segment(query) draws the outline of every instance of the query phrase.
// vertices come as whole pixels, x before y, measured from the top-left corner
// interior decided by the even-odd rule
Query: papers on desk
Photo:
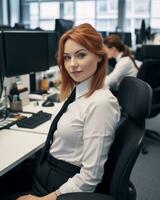
[[[9,113],[9,114],[6,118],[1,120],[0,123],[0,130],[5,128],[9,128],[13,125],[19,120],[20,120],[24,118],[24,115],[19,114],[15,114]]]

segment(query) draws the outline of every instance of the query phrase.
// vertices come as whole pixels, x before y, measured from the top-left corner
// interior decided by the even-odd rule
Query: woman
[[[103,166],[107,159],[107,156],[111,145],[114,139],[114,134],[117,123],[119,119],[119,106],[116,99],[109,90],[104,89],[104,82],[106,71],[106,67],[107,57],[106,50],[101,37],[90,24],[85,23],[71,29],[62,36],[59,43],[58,58],[58,63],[60,67],[62,77],[61,94],[61,99],[66,99],[70,94],[74,87],[76,86],[76,96],[75,101],[69,104],[67,111],[63,114],[58,122],[57,129],[54,134],[54,139],[49,152],[51,160],[54,156],[54,160],[58,163],[62,161],[73,167],[78,167],[79,171],[75,173],[66,180],[63,180],[63,170],[51,180],[52,186],[47,186],[50,175],[49,173],[46,183],[41,183],[43,188],[41,194],[25,195],[18,198],[18,200],[55,200],[59,194],[74,192],[93,192],[96,186],[101,180],[103,173]],[[44,176],[43,170],[40,169],[39,176]],[[43,193],[43,190],[49,191],[48,194]]]
[[[114,69],[110,74],[106,76],[105,83],[106,86],[113,90],[117,90],[119,85],[119,84],[124,77],[129,76],[136,76],[139,68],[141,64],[141,62],[137,61],[134,60],[128,47],[122,43],[120,38],[118,35],[114,35],[114,34],[109,36],[104,39],[104,43],[106,46],[108,54],[108,58],[115,58],[117,62]]]

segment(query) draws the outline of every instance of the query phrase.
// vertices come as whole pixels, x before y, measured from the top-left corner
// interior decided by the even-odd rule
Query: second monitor
[[[55,22],[55,31],[58,33],[59,37],[65,32],[73,27],[74,23],[72,20],[62,19],[56,19]]]

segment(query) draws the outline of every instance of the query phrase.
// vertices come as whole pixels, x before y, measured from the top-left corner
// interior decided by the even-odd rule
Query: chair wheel
[[[142,154],[148,154],[149,153],[146,147],[144,146],[142,146]]]

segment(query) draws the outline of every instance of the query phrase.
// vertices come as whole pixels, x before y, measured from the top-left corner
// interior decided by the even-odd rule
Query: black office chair
[[[151,87],[143,81],[134,77],[127,77],[122,80],[119,89],[119,101],[124,113],[125,111],[125,116],[122,117],[116,131],[116,136],[113,144],[111,147],[108,157],[108,159],[105,165],[105,170],[102,181],[97,187],[95,193],[83,193],[83,192],[63,194],[58,197],[57,200],[120,200],[131,200],[136,199],[136,190],[134,186],[130,181],[130,175],[132,170],[140,151],[145,131],[145,118],[149,115],[151,107],[152,91]]]
[[[140,68],[138,73],[137,76],[140,80],[141,79],[146,82],[150,85],[153,91],[153,97],[152,101],[151,112],[148,118],[152,118],[159,114],[160,112],[160,60],[153,60],[149,59],[151,60],[145,60]],[[146,137],[148,137],[160,142],[160,135],[158,132],[151,130],[146,130]],[[148,151],[145,145],[144,146],[142,150],[142,153],[148,153]]]

